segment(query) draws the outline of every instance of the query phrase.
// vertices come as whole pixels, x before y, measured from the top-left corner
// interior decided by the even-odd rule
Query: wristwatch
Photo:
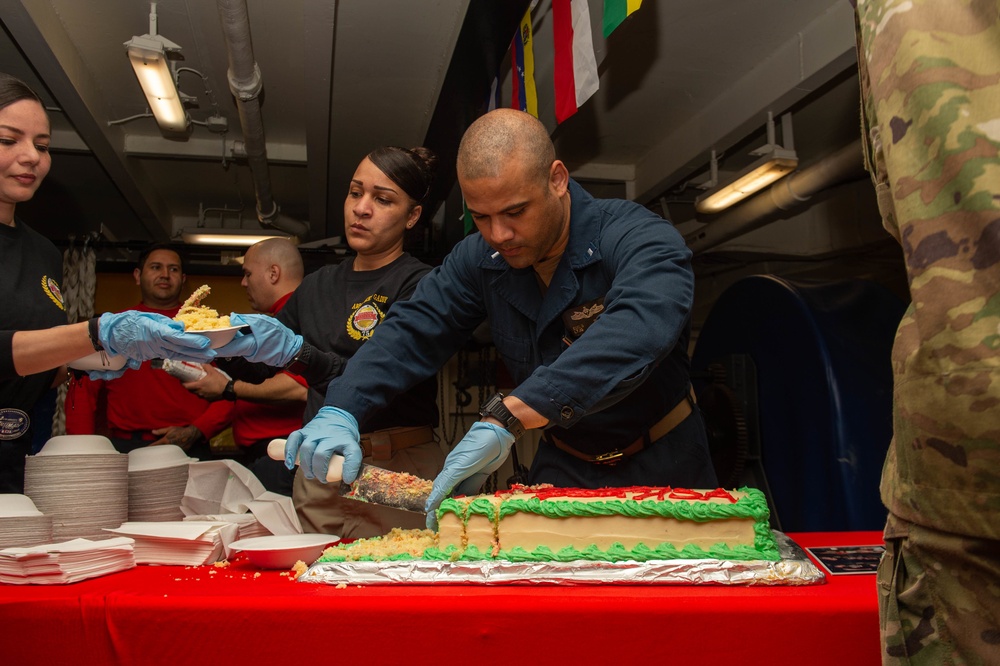
[[[234,389],[235,379],[230,379],[226,385],[222,393],[222,398],[229,401],[237,401],[237,396]]]
[[[311,358],[311,347],[303,341],[301,348],[294,358],[281,369],[292,374],[302,375],[309,366]]]
[[[481,417],[491,417],[498,420],[517,440],[525,433],[525,429],[520,420],[511,413],[503,403],[504,393],[498,392],[483,404],[478,412]]]

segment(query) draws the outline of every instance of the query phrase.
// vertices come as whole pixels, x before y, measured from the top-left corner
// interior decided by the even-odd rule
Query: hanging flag
[[[537,98],[534,75],[533,42],[531,24],[531,12],[530,7],[522,19],[517,33],[512,42],[512,99],[511,106],[527,112],[537,118]]]
[[[500,89],[499,76],[495,76],[491,84],[490,94],[487,101],[486,110],[488,112],[500,107]]]
[[[599,76],[593,44],[589,9],[587,0],[552,0],[554,57],[555,111],[557,123],[562,122],[577,112],[578,108],[599,89]]]
[[[642,0],[604,0],[603,29],[603,35],[606,39],[625,19],[639,8]]]

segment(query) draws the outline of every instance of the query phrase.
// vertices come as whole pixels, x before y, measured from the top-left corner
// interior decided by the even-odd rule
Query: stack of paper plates
[[[63,436],[50,439],[38,454],[26,457],[25,478],[25,493],[42,513],[52,518],[52,538],[57,541],[79,538],[107,538],[104,528],[120,526],[128,517],[128,456],[117,452],[106,437],[88,436]]]
[[[188,480],[188,466],[194,459],[188,457],[180,447],[173,445],[146,446],[128,453],[128,520],[149,522],[182,520],[184,516],[180,506]]]
[[[20,494],[0,494],[0,549],[11,547],[23,547],[49,543],[52,539],[52,518],[37,510],[36,506],[28,496]]]

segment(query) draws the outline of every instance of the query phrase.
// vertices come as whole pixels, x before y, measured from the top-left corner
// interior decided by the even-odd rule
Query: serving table
[[[23,666],[61,664],[240,664],[517,664],[698,664],[702,663],[773,664],[880,664],[875,575],[827,575],[825,584],[806,586],[567,585],[377,585],[344,587],[295,581],[288,571],[259,571],[237,557],[228,567],[146,566],[69,585],[0,585],[0,661]],[[793,533],[788,535],[802,547],[882,544],[881,532]]]

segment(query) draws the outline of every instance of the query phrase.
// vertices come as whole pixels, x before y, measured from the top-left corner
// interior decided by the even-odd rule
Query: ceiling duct
[[[742,204],[716,216],[696,232],[685,237],[688,246],[694,254],[706,251],[734,238],[750,232],[779,219],[781,213],[800,206],[816,193],[865,174],[861,141],[857,140],[827,156],[814,164],[795,172],[774,184],[769,189],[746,201]]]
[[[309,224],[282,214],[272,195],[263,124],[261,116],[259,97],[262,87],[261,74],[254,57],[250,32],[249,19],[245,0],[218,0],[218,8],[226,43],[229,65],[228,76],[230,89],[236,99],[245,144],[248,163],[251,170],[257,202],[256,206],[258,219],[262,226],[279,230],[297,236],[304,236],[309,230]]]

